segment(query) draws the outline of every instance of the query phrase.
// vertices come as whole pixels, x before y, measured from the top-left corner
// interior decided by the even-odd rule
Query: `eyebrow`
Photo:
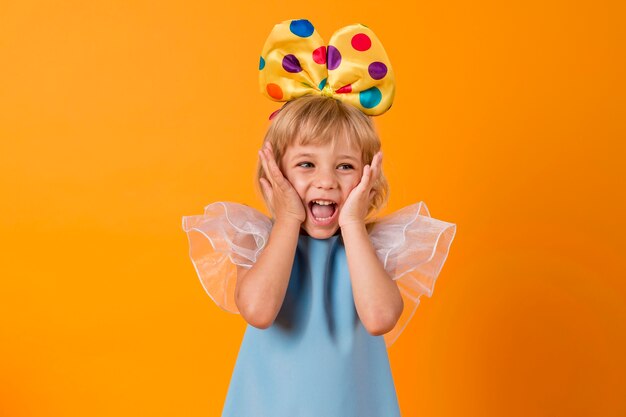
[[[316,155],[309,153],[300,153],[296,155],[292,158],[294,159],[303,158],[301,157],[310,158],[315,157]],[[339,154],[339,159],[348,159],[358,163],[359,161],[358,159],[350,155],[344,154],[340,155]]]

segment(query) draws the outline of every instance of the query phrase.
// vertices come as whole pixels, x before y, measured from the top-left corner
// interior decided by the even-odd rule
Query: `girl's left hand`
[[[370,205],[371,200],[374,194],[372,187],[380,175],[382,162],[382,153],[380,150],[373,158],[371,165],[365,165],[361,179],[359,183],[349,194],[340,212],[338,221],[340,227],[355,223],[360,224],[364,224]]]

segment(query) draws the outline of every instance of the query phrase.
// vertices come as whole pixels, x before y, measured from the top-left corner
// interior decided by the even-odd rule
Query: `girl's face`
[[[338,140],[334,148],[330,143],[323,145],[303,145],[295,144],[288,146],[281,160],[281,171],[294,187],[300,197],[306,212],[306,218],[301,227],[311,236],[318,239],[325,239],[334,235],[339,227],[338,220],[340,212],[349,194],[359,184],[363,171],[364,164],[361,159],[361,151],[350,146],[346,141]]]

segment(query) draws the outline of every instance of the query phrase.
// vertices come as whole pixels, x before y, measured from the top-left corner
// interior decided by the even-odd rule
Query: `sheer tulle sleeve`
[[[272,225],[271,221],[267,216],[252,208],[241,204],[228,202],[216,202],[205,207],[204,214],[200,215],[184,216],[182,220],[182,226],[187,235],[189,243],[189,253],[199,278],[204,288],[213,301],[221,308],[232,313],[240,313],[234,301],[237,272],[237,267],[250,268],[256,261],[268,239]]]
[[[404,208],[377,221],[370,230],[370,238],[378,256],[387,272],[397,283],[404,301],[404,311],[393,330],[384,335],[387,347],[391,346],[399,336],[413,316],[419,304],[421,295],[425,294],[431,298],[434,288],[435,282],[447,257],[451,244],[456,232],[456,225],[430,217],[429,211],[423,201]]]

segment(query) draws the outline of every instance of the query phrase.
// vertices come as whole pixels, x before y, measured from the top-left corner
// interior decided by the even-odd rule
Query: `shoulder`
[[[423,295],[431,297],[434,290],[435,283],[448,256],[449,250],[456,233],[456,224],[432,217],[425,203],[421,201],[410,205],[377,220],[371,226],[369,236],[379,258],[388,274],[397,284],[403,299],[405,308],[401,317],[393,330],[384,336],[388,347],[396,340],[412,317],[419,303],[419,298]]]
[[[244,271],[250,268],[257,261],[258,257],[267,243],[272,226],[271,220],[262,213],[251,207],[242,204],[229,202],[217,202],[206,205],[202,214],[183,216],[182,221],[183,230],[187,234],[189,245],[189,254],[198,276],[207,293],[222,308],[231,312],[239,312],[234,301],[236,278],[245,275]]]
[[[432,217],[425,203],[421,200],[420,202],[407,206],[376,220],[368,228],[370,239],[380,259],[386,266],[390,266],[391,259],[395,260],[392,264],[397,265],[397,261],[401,259],[406,261],[419,263],[427,261],[435,251],[447,251],[456,233],[456,224],[445,221]]]

